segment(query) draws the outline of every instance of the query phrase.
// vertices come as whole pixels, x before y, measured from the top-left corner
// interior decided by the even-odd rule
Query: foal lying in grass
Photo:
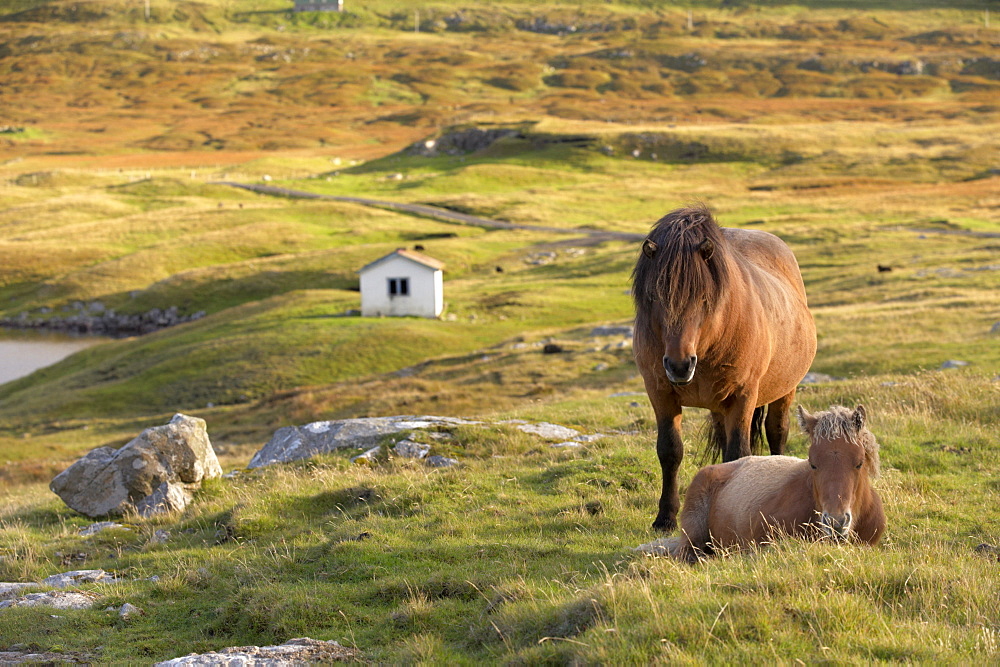
[[[671,540],[667,548],[675,558],[691,562],[713,553],[714,549],[765,543],[780,535],[807,537],[825,537],[841,540],[852,538],[873,545],[879,541],[886,525],[881,500],[870,483],[879,473],[878,443],[866,424],[866,409],[860,405],[854,410],[834,405],[829,411],[811,415],[800,406],[798,412],[799,424],[811,438],[808,459],[780,456],[753,456],[726,463],[704,467],[697,473],[688,489],[681,515],[681,535]]]

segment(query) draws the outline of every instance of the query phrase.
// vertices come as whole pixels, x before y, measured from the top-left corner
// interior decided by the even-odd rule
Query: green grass
[[[558,452],[512,431],[463,429],[457,449],[464,467],[434,472],[398,459],[374,467],[350,465],[345,454],[265,469],[208,484],[182,515],[128,523],[133,528],[81,539],[74,533],[87,521],[27,487],[10,497],[0,519],[4,578],[30,579],[58,571],[54,551],[86,554],[86,565],[114,568],[129,579],[106,590],[94,611],[65,613],[58,620],[34,610],[9,611],[0,639],[51,646],[54,629],[64,650],[87,650],[101,636],[101,660],[156,659],[228,645],[276,643],[303,633],[357,646],[376,661],[607,661],[785,659],[958,661],[996,656],[995,564],[972,551],[979,542],[991,540],[1000,528],[994,515],[968,511],[996,503],[996,485],[974,482],[1000,463],[991,429],[997,416],[988,377],[937,373],[889,388],[868,380],[819,386],[803,396],[808,407],[863,400],[870,406],[886,472],[879,484],[891,525],[884,545],[873,549],[792,541],[690,567],[636,555],[629,548],[646,540],[658,482],[648,423],[635,435],[613,435],[581,452]],[[602,392],[588,390],[578,394],[590,416],[627,428],[635,410],[598,399]],[[556,401],[536,410],[557,421],[576,425],[577,401]],[[127,601],[144,608],[143,616],[125,623],[100,609]],[[153,530],[171,530],[167,544],[150,543]],[[958,431],[927,426],[958,419],[965,425]],[[801,455],[804,439],[795,435],[790,449]]]

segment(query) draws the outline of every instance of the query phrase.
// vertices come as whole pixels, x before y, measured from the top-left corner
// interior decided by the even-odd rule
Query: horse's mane
[[[698,307],[709,313],[729,284],[729,264],[725,260],[726,246],[721,229],[708,209],[703,204],[671,211],[654,225],[647,238],[656,245],[653,257],[640,253],[632,274],[632,293],[636,308],[636,325],[642,327],[650,327],[653,301],[659,303],[668,324],[675,324],[693,308]],[[715,250],[707,260],[702,258],[699,247],[707,238]]]
[[[812,437],[827,440],[833,440],[841,437],[852,443],[863,447],[868,465],[869,474],[872,479],[877,478],[880,473],[879,445],[874,435],[866,426],[860,429],[857,428],[853,410],[842,406],[832,406],[829,411],[816,413],[812,416],[817,420],[812,429]]]

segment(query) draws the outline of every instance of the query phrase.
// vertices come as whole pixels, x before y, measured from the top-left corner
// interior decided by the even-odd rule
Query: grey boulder
[[[283,666],[316,664],[334,662],[361,661],[362,655],[355,649],[345,647],[334,641],[325,641],[308,638],[296,638],[279,645],[231,647],[204,654],[194,654],[158,663],[154,667],[195,666],[213,666],[246,667],[264,665]]]
[[[0,601],[6,600],[11,598],[18,597],[24,589],[31,588],[38,588],[40,585],[36,583],[22,583],[0,582]]]
[[[84,584],[101,582],[108,583],[116,581],[115,577],[102,569],[97,569],[93,570],[77,570],[53,575],[46,578],[42,581],[42,585],[61,589],[75,587]]]
[[[147,429],[120,449],[101,447],[93,450],[53,479],[49,487],[71,508],[89,517],[119,516],[135,512],[144,517],[165,512],[181,510],[190,502],[192,492],[200,487],[203,480],[221,476],[222,470],[208,436],[205,420],[178,414],[168,424]]]
[[[431,416],[392,416],[315,422],[302,426],[291,426],[278,429],[267,444],[253,456],[248,467],[253,468],[303,459],[342,448],[372,448],[385,436],[405,431],[479,424],[480,422],[451,417]]]
[[[93,604],[96,596],[87,593],[59,591],[50,591],[39,593],[32,593],[13,599],[0,602],[0,609],[15,607],[50,607],[61,610],[80,609],[89,609]]]

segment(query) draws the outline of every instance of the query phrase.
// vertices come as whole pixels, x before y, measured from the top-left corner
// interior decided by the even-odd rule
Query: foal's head
[[[643,243],[633,274],[633,294],[637,314],[636,325],[652,331],[660,330],[665,349],[663,363],[668,380],[675,385],[687,385],[694,379],[700,331],[706,317],[728,286],[728,264],[724,261],[725,243],[721,229],[704,205],[674,210],[657,222]]]
[[[812,415],[799,405],[798,418],[801,427],[810,437],[809,461],[811,466],[813,490],[820,526],[830,536],[836,539],[848,537],[856,518],[857,502],[870,484],[870,480],[879,475],[879,454],[876,439],[867,426],[865,407],[860,405],[854,410],[835,405],[828,411]]]

